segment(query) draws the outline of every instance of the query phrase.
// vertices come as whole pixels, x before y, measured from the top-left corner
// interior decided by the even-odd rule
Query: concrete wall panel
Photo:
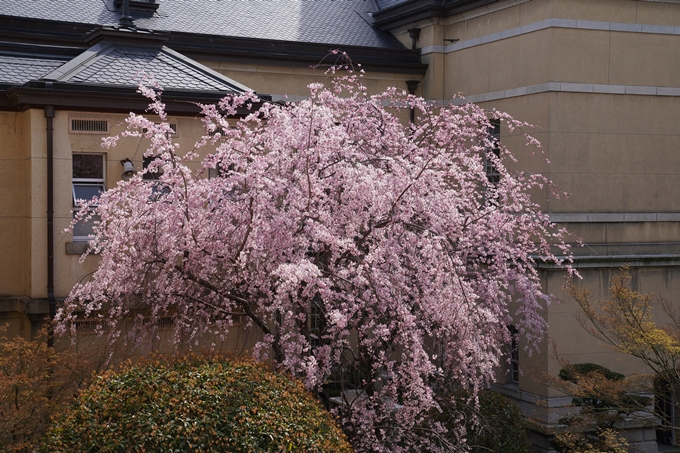
[[[666,35],[646,33],[633,33],[611,32],[611,41],[610,71],[609,80],[610,84],[664,87],[680,87],[680,41],[680,35]]]

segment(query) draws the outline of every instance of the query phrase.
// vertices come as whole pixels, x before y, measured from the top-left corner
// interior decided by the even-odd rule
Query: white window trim
[[[81,187],[87,186],[88,187],[99,187],[101,193],[106,192],[106,154],[100,153],[73,153],[73,155],[93,155],[100,156],[102,160],[102,178],[77,178],[72,175],[72,181],[71,185],[72,191],[72,201],[74,209],[74,215],[80,211],[78,200],[79,200],[76,195],[76,187],[80,186]],[[77,235],[73,234],[73,241],[76,242],[89,241],[91,237],[89,234],[87,236]],[[89,207],[96,207],[96,204],[90,204]]]

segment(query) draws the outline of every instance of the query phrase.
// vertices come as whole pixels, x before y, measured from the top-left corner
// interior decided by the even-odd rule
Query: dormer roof
[[[145,75],[153,75],[154,79],[166,90],[234,93],[248,91],[247,87],[165,46],[155,47],[138,47],[105,41],[96,44],[75,58],[43,75],[39,80],[76,84],[104,85],[122,87],[135,87]]]

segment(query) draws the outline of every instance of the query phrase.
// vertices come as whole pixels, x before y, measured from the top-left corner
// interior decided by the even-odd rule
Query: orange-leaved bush
[[[34,451],[48,428],[51,418],[57,416],[78,391],[88,385],[91,375],[102,367],[107,350],[98,347],[96,343],[88,344],[78,337],[73,337],[73,347],[69,349],[48,347],[48,326],[45,325],[31,340],[18,336],[5,336],[6,330],[4,326],[0,326],[0,452],[25,452]]]
[[[89,388],[80,395],[62,420],[50,430],[42,450],[46,452],[94,451],[101,452],[201,452],[212,451],[273,452],[286,451],[309,452],[352,452],[351,447],[332,417],[304,387],[301,383],[252,362],[227,360],[220,358],[181,357],[170,360],[155,360],[143,365],[128,366],[119,372],[108,372],[95,380]]]

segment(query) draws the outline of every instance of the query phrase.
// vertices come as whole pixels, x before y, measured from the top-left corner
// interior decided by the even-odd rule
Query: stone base
[[[492,389],[507,396],[518,405],[529,421],[527,432],[530,443],[530,453],[559,453],[549,445],[556,433],[568,429],[566,425],[560,424],[558,420],[567,415],[572,415],[580,409],[571,405],[571,398],[564,397],[541,399],[530,393],[521,391],[512,385],[492,385]],[[659,453],[655,429],[659,422],[654,413],[653,404],[645,410],[634,413],[627,417],[623,417],[616,424],[621,436],[628,441],[630,453]]]

